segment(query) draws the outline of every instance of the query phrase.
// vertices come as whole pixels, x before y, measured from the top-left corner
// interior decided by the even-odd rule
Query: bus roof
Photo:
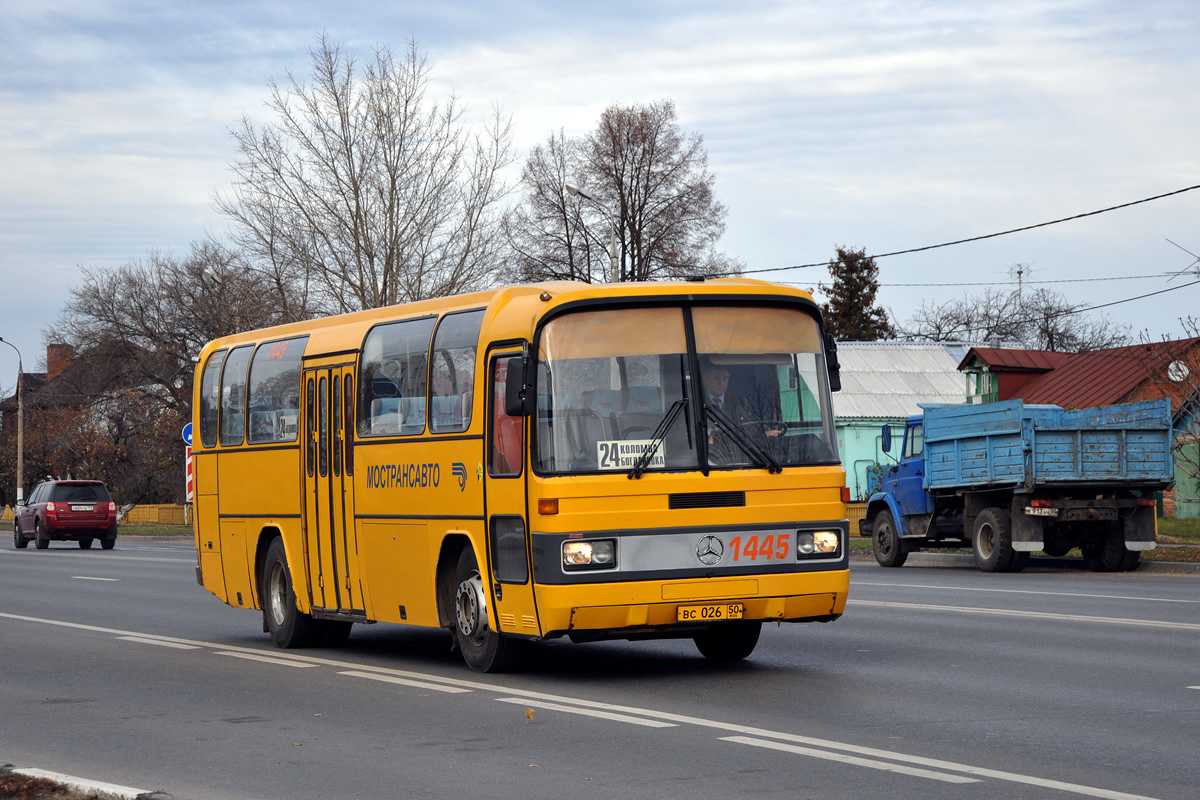
[[[474,293],[438,298],[319,318],[234,334],[211,341],[202,349],[198,360],[203,360],[214,349],[308,334],[307,354],[358,352],[368,328],[381,322],[487,307],[491,313],[485,324],[492,340],[530,338],[538,320],[555,308],[588,300],[618,300],[624,297],[695,297],[737,294],[743,296],[783,296],[812,303],[811,294],[793,287],[750,278],[730,277],[699,281],[631,282],[598,285],[572,281],[558,281],[506,286]]]

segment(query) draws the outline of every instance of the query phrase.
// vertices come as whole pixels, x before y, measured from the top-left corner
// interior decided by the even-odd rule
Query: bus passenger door
[[[305,499],[305,538],[310,597],[314,608],[345,612],[362,611],[364,606],[359,587],[357,548],[354,534],[353,475],[353,370],[349,365],[335,365],[306,370],[304,383],[306,396],[304,401],[306,444],[304,453]]]
[[[505,385],[509,364],[519,364],[520,350],[489,353],[486,443],[487,457],[487,474],[485,492],[490,579],[499,631],[534,636],[540,635],[532,581],[530,555],[530,537],[526,522],[529,517],[526,506],[526,419],[505,414]]]

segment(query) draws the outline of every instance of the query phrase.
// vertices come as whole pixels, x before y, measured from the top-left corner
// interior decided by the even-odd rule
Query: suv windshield
[[[110,500],[106,487],[100,484],[68,484],[60,483],[55,486],[51,497],[46,499],[60,502],[75,503],[85,503],[106,502]]]
[[[705,468],[776,468],[837,461],[825,363],[816,318],[795,307],[743,306],[684,306],[581,311],[554,318],[539,334],[535,458],[541,474],[619,471],[675,471]],[[639,455],[654,443],[654,454],[639,465]],[[689,317],[695,349],[690,349],[686,331]],[[677,417],[659,430],[673,407]]]

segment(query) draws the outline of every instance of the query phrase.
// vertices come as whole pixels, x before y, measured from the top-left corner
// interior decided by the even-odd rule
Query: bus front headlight
[[[837,530],[822,530],[820,531],[800,531],[797,535],[797,557],[801,559],[837,556],[840,549],[840,536]]]
[[[615,539],[585,541],[573,540],[564,542],[562,548],[562,562],[564,570],[599,569],[606,569],[615,567]]]

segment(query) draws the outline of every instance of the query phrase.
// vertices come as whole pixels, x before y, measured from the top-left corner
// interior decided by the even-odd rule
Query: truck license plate
[[[677,621],[684,622],[716,621],[742,619],[744,615],[744,603],[724,603],[720,604],[685,606],[680,606],[677,610]]]
[[[1025,507],[1025,515],[1036,516],[1057,517],[1059,512],[1059,508],[1045,507]]]

